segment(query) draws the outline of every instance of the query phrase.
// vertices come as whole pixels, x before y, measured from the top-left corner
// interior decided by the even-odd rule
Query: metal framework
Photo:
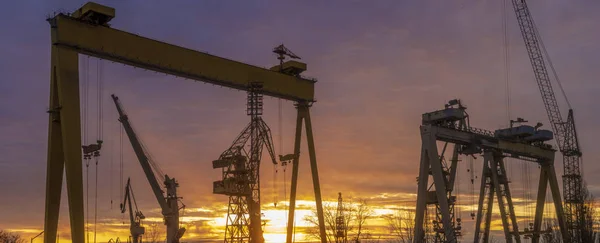
[[[213,183],[213,193],[228,195],[229,199],[228,213],[226,222],[225,243],[243,243],[247,242],[258,243],[264,242],[262,227],[260,195],[260,166],[263,147],[266,147],[273,163],[277,164],[270,130],[268,126],[262,119],[263,96],[259,92],[262,86],[260,83],[251,83],[248,93],[247,113],[250,117],[251,121],[228,149],[221,154],[218,160],[213,161],[213,168],[222,169],[222,179]],[[249,140],[249,152],[246,147]]]
[[[166,243],[178,243],[185,232],[185,228],[180,228],[179,212],[185,205],[179,206],[179,198],[177,192],[179,185],[175,178],[170,177],[162,172],[158,164],[153,161],[142,142],[135,132],[124,109],[117,96],[113,94],[111,96],[114,102],[119,115],[119,119],[136,155],[156,199],[160,207],[166,227],[166,235],[167,239]],[[162,181],[163,188],[161,187],[159,181]],[[166,188],[166,193],[162,190]]]
[[[47,165],[44,234],[44,242],[56,242],[63,174],[66,176],[72,242],[84,242],[84,217],[79,84],[78,53],[158,72],[230,88],[247,91],[249,83],[257,81],[263,83],[262,94],[294,101],[298,111],[297,119],[292,182],[287,242],[291,242],[294,215],[302,125],[305,121],[309,156],[319,223],[321,242],[326,241],[321,197],[316,158],[309,109],[314,101],[314,85],[316,81],[304,78],[289,70],[306,70],[306,64],[294,61],[283,62],[284,69],[277,66],[276,70],[262,68],[150,39],[110,27],[108,22],[115,16],[113,8],[90,2],[71,14],[60,13],[48,19],[51,29],[51,68],[49,112],[48,155]]]
[[[471,156],[483,154],[484,164],[474,240],[474,242],[488,242],[494,194],[496,195],[500,210],[506,242],[520,242],[520,238],[504,165],[503,158],[507,156],[537,163],[541,168],[534,227],[533,232],[533,242],[539,242],[540,231],[547,187],[549,182],[561,233],[566,231],[560,195],[553,163],[555,150],[542,142],[529,143],[518,140],[501,138],[489,131],[470,127],[465,109],[457,99],[448,103],[445,109],[423,114],[423,122],[421,129],[422,147],[418,183],[417,205],[415,219],[415,243],[424,243],[429,238],[433,238],[435,242],[457,242],[460,227],[456,227],[453,206],[456,200],[452,193],[457,163],[457,154]],[[446,166],[442,155],[438,153],[438,141],[444,143],[443,152],[449,142],[455,145],[455,151],[450,168]],[[436,218],[433,223],[433,237],[426,235],[425,211],[428,205],[434,205],[436,209]],[[433,185],[428,184],[430,175],[433,179]],[[563,235],[564,241],[569,242]],[[480,227],[483,220],[483,228]]]
[[[145,217],[142,212],[138,210],[136,200],[130,182],[130,178],[128,178],[125,189],[125,193],[123,201],[120,205],[121,213],[125,213],[128,208],[129,213],[130,223],[130,231],[132,243],[141,243],[141,237],[145,232],[145,228],[141,224],[141,220],[146,218]],[[132,201],[135,206],[135,211],[133,210]]]
[[[581,159],[582,153],[579,146],[572,108],[569,110],[566,122],[563,120],[551,82],[542,51],[543,44],[525,0],[512,0],[514,10],[530,60],[533,70],[547,113],[550,122],[555,135],[556,142],[563,156],[563,166],[564,170],[563,179],[563,195],[565,203],[565,216],[569,237],[576,243],[581,243],[591,241],[590,236],[584,232],[586,228],[585,224],[584,205],[583,181],[580,169]],[[553,66],[548,58],[548,62],[551,68]]]
[[[337,209],[335,217],[335,242],[338,243],[346,243],[347,241],[347,231],[345,213],[343,202],[343,200],[341,192],[340,191],[338,198],[338,202]]]

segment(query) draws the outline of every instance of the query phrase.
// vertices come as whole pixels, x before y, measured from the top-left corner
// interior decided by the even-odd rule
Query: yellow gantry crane
[[[306,69],[306,64],[296,61],[287,61],[270,69],[266,69],[154,40],[113,28],[109,24],[110,20],[115,17],[115,9],[92,2],[88,2],[73,13],[60,13],[47,19],[51,28],[51,67],[49,115],[48,152],[46,184],[44,235],[45,242],[56,242],[63,175],[66,173],[66,177],[72,242],[84,242],[84,213],[79,86],[78,53],[188,79],[241,90],[248,91],[251,83],[259,82],[263,85],[260,94],[292,101],[297,109],[297,117],[293,161],[293,165],[287,238],[287,243],[291,242],[292,236],[298,174],[301,136],[303,123],[306,127],[308,150],[318,216],[321,242],[326,243],[323,213],[313,133],[309,110],[314,102],[314,85],[316,80],[304,78],[299,74]]]

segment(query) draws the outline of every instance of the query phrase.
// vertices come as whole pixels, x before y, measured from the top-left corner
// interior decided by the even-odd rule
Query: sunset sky
[[[503,56],[502,1],[308,1],[257,1],[253,2],[112,0],[97,2],[116,8],[116,17],[111,22],[112,27],[159,40],[262,67],[271,67],[278,62],[271,48],[283,43],[308,64],[307,75],[318,79],[315,90],[317,101],[311,109],[322,194],[327,203],[335,203],[339,191],[349,200],[367,199],[378,217],[367,223],[369,232],[378,237],[389,233],[381,216],[392,212],[394,208],[414,208],[420,148],[419,127],[422,113],[440,109],[449,99],[460,98],[468,108],[472,126],[492,130],[507,126],[508,120],[522,117],[534,123],[540,121],[550,127],[511,6],[508,15],[510,108],[506,104],[507,91]],[[122,187],[119,168],[120,147],[123,148],[125,180],[131,176],[139,209],[148,216],[146,223],[161,222],[160,211],[128,141],[119,142],[120,124],[110,94],[119,96],[137,132],[165,173],[179,181],[179,193],[187,207],[183,219],[188,230],[183,240],[190,242],[218,242],[223,238],[227,196],[212,194],[212,183],[222,175],[210,165],[248,123],[244,92],[186,80],[101,60],[104,84],[104,146],[98,167],[98,242],[128,235],[127,218],[119,212]],[[0,229],[22,233],[28,239],[43,230],[50,70],[50,27],[44,19],[59,10],[73,11],[86,2],[79,0],[25,0],[4,2],[0,11],[0,158]],[[584,157],[584,176],[592,193],[600,195],[600,152],[595,145],[600,134],[598,109],[600,48],[600,1],[529,1],[530,8],[574,110]],[[283,242],[286,222],[283,169],[274,177],[271,162],[262,165],[262,202],[267,224],[265,236],[268,242]],[[296,113],[292,102],[281,101],[283,117],[279,123],[279,99],[265,98],[264,118],[271,128],[277,153],[292,153]],[[314,205],[307,150],[303,142],[300,164],[299,199],[296,221],[298,241],[303,241],[307,225],[302,219]],[[459,200],[466,243],[471,241],[474,229],[470,214],[473,209],[466,162],[459,166]],[[527,201],[524,197],[523,162],[510,160],[511,185],[522,223],[527,219]],[[96,140],[96,82],[98,59],[81,56],[80,63],[89,60],[90,91],[88,144]],[[69,230],[66,196],[64,192],[59,231],[62,242],[68,242]],[[90,164],[90,212],[93,212],[95,164]],[[530,164],[532,197],[537,189],[537,166]],[[475,172],[481,173],[481,158],[474,160]],[[290,166],[285,175],[288,188],[292,170]],[[561,106],[566,116],[566,102],[559,96]],[[559,159],[557,175],[562,175],[562,163]],[[500,230],[500,222],[495,220],[495,229]]]

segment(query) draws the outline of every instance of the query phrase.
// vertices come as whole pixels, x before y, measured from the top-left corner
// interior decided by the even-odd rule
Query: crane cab
[[[445,109],[427,113],[422,114],[422,123],[425,124],[434,124],[442,122],[453,122],[465,119],[466,115],[463,109],[457,108],[447,108]]]
[[[80,8],[71,14],[71,17],[93,24],[97,25],[101,25],[108,26],[108,22],[115,17],[115,9],[107,6],[102,5],[92,2],[88,2]]]
[[[524,138],[525,141],[530,142],[543,142],[548,141],[553,139],[553,132],[549,130],[538,130],[532,135]]]
[[[494,132],[494,136],[499,138],[514,139],[518,139],[531,136],[535,134],[535,129],[533,126],[525,125],[519,125],[521,126],[511,127],[512,128],[499,129]]]
[[[307,70],[307,66],[306,63],[304,63],[292,60],[288,60],[290,61],[283,62],[281,65],[277,65],[270,68],[270,70],[274,71],[278,71],[292,76],[297,76],[301,74],[303,72]]]

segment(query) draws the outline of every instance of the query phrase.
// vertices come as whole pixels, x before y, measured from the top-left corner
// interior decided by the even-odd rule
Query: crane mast
[[[141,220],[146,217],[137,209],[137,204],[135,201],[135,197],[132,190],[130,182],[130,178],[128,178],[125,189],[124,199],[120,206],[121,210],[121,213],[125,213],[126,209],[126,205],[128,206],[130,221],[130,231],[132,239],[132,243],[137,243],[141,242],[140,240],[140,236],[145,233],[145,228],[141,226]],[[136,207],[135,212],[135,216],[132,206],[132,199]]]
[[[584,235],[584,202],[583,191],[584,187],[580,167],[582,153],[579,146],[574,119],[573,110],[569,109],[566,122],[563,119],[553,89],[542,51],[543,44],[525,0],[511,0],[521,32],[530,60],[537,83],[555,136],[556,142],[563,156],[563,168],[564,166],[563,185],[564,211],[569,237],[573,242],[586,242]],[[547,62],[551,65],[549,58]]]
[[[164,223],[167,228],[167,243],[178,243],[186,229],[183,228],[179,228],[179,210],[177,192],[178,183],[176,182],[175,178],[170,178],[167,174],[163,175],[154,163],[150,159],[142,144],[135,133],[121,104],[117,96],[113,94],[111,96],[116,106],[119,116],[119,120],[122,124],[140,164],[144,172],[156,198],[161,208],[161,212],[164,218]],[[167,192],[165,196],[159,184],[156,174],[158,174],[162,179],[164,178],[163,184]]]
[[[234,141],[231,146],[220,155],[219,159],[212,161],[214,169],[221,169],[223,179],[213,182],[213,193],[229,196],[228,214],[226,220],[226,229],[224,241],[228,243],[264,243],[262,227],[260,193],[260,167],[263,147],[266,148],[273,163],[277,165],[271,133],[269,128],[262,118],[262,96],[261,92],[262,83],[251,83],[248,94],[247,113],[251,118],[250,122]]]

